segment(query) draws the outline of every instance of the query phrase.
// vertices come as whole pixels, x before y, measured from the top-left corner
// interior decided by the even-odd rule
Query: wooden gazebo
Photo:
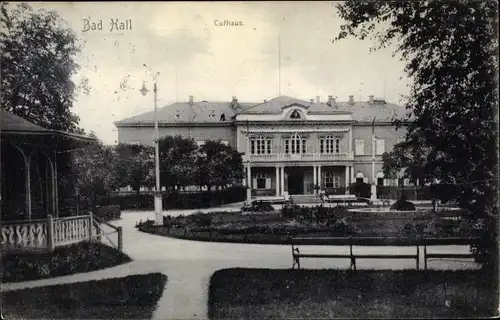
[[[53,247],[57,244],[58,236],[61,243],[74,242],[90,237],[92,221],[91,215],[77,217],[59,218],[58,191],[58,170],[57,166],[58,158],[61,154],[82,148],[96,142],[96,138],[55,130],[46,129],[9,112],[0,109],[1,181],[1,199],[2,249],[17,247]],[[55,220],[60,220],[59,225]]]

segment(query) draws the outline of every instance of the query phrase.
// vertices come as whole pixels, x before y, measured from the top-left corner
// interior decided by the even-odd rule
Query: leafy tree
[[[3,1],[0,5],[0,50],[2,65],[2,89],[0,93],[1,107],[34,123],[46,128],[79,133],[83,132],[77,125],[80,119],[70,111],[72,105],[76,87],[71,78],[79,66],[74,61],[75,54],[79,51],[76,36],[70,28],[64,26],[59,16],[53,11],[39,10],[35,12],[28,4],[22,3],[12,9]]]
[[[437,179],[430,182],[444,187],[436,189],[438,198],[451,196],[438,191],[449,190],[448,186],[456,186],[451,197],[463,207],[469,209],[476,217],[479,225],[496,227],[482,228],[484,234],[482,246],[473,250],[490,257],[484,260],[486,266],[497,265],[498,254],[497,237],[497,169],[498,153],[496,141],[497,131],[496,112],[498,95],[496,73],[498,69],[497,52],[497,38],[498,10],[497,3],[492,1],[470,1],[461,0],[452,2],[430,1],[379,2],[371,1],[348,1],[337,5],[340,16],[346,21],[335,41],[351,36],[361,39],[369,37],[378,44],[376,49],[387,46],[396,40],[396,53],[407,62],[405,70],[413,81],[407,104],[409,115],[406,119],[397,119],[396,123],[407,127],[405,150],[396,151],[399,155],[423,153],[417,162],[428,179]]]
[[[219,188],[224,188],[230,185],[238,185],[244,177],[242,159],[242,153],[239,152],[231,147],[226,145],[220,141],[215,141],[207,140],[204,145],[200,147],[196,161],[196,172],[195,176],[196,183],[200,186],[205,186],[210,190],[212,186]]]
[[[78,150],[72,155],[71,171],[71,175],[75,177],[77,186],[83,199],[90,200],[94,212],[99,199],[108,195],[120,185],[116,174],[117,156],[113,146],[105,146],[100,142],[84,149]]]
[[[168,136],[164,137],[159,140],[160,175],[160,180],[161,186],[166,188],[167,190],[172,189],[177,186],[180,187],[184,187],[193,184],[193,175],[195,164],[195,152],[198,148],[193,138],[186,139],[179,135],[174,136]]]
[[[154,170],[154,151],[152,147],[139,145],[118,144],[115,148],[118,158],[116,172],[120,187],[129,186],[135,191],[139,193],[141,187],[153,187],[155,183]]]

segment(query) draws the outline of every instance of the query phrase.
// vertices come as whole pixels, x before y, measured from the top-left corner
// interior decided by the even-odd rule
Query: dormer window
[[[291,115],[290,118],[293,119],[300,119],[301,117],[300,112],[299,114],[298,110],[294,110]]]

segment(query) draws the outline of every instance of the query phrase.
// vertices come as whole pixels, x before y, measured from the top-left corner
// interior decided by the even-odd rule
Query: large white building
[[[405,107],[375,99],[371,96],[365,101],[355,101],[351,95],[347,102],[338,102],[331,95],[324,101],[317,97],[308,101],[285,96],[258,103],[240,103],[235,96],[232,101],[220,102],[195,101],[191,95],[189,101],[176,103],[158,109],[159,129],[160,136],[180,134],[185,137],[192,137],[200,145],[207,140],[221,140],[245,154],[243,158],[247,177],[243,183],[251,187],[253,195],[313,194],[315,185],[319,185],[328,193],[344,193],[349,184],[356,181],[362,181],[379,185],[394,184],[394,180],[384,179],[382,171],[382,154],[391,150],[394,145],[405,138],[405,128],[396,129],[392,122],[396,118],[405,118]],[[123,143],[152,145],[154,140],[154,111],[152,111],[116,122],[119,142]]]

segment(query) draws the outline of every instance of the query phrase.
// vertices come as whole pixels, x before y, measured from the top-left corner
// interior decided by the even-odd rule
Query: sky
[[[63,26],[73,29],[83,49],[75,59],[80,67],[73,80],[77,85],[85,81],[90,89],[78,91],[72,111],[80,117],[80,125],[87,132],[93,131],[105,144],[116,144],[117,130],[113,122],[154,109],[152,90],[154,76],[157,72],[159,108],[177,101],[187,101],[191,94],[195,101],[230,101],[234,95],[242,102],[258,102],[271,99],[281,94],[307,100],[320,96],[324,102],[330,94],[345,102],[351,94],[358,100],[367,100],[370,94],[393,103],[403,103],[408,90],[409,81],[404,74],[404,63],[393,55],[394,47],[370,53],[374,43],[370,40],[363,41],[352,38],[332,43],[332,39],[337,35],[343,22],[337,15],[336,2],[91,2],[30,3],[33,7],[56,11],[63,21]],[[139,92],[144,82],[151,91],[145,97]],[[122,24],[123,30],[112,29]]]

